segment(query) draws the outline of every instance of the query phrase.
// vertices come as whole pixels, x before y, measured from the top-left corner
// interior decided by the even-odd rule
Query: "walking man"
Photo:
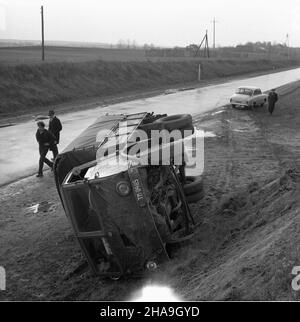
[[[48,129],[51,134],[55,137],[55,141],[53,145],[50,150],[53,152],[53,158],[55,159],[58,153],[58,150],[57,145],[59,144],[60,136],[60,132],[62,129],[62,125],[59,119],[59,118],[56,117],[54,110],[49,110],[49,112],[48,114],[50,119],[49,123],[49,127]]]
[[[43,164],[46,163],[52,170],[53,166],[53,162],[46,158],[49,149],[53,148],[53,145],[55,145],[55,138],[50,132],[45,129],[45,123],[41,121],[37,123],[38,129],[36,133],[36,139],[39,144],[39,152],[40,156],[39,163],[39,168],[38,172],[37,177],[43,177]]]
[[[268,98],[268,110],[271,115],[272,115],[273,112],[275,108],[275,104],[278,100],[278,95],[275,90],[276,89],[272,89],[269,93]]]

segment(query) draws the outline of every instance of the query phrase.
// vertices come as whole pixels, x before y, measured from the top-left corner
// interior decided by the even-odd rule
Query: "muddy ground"
[[[194,239],[177,251],[176,256],[154,273],[148,273],[142,278],[117,281],[105,280],[93,276],[85,267],[85,261],[75,240],[69,223],[62,209],[54,184],[53,174],[48,172],[42,180],[31,177],[0,188],[0,265],[6,268],[8,290],[0,292],[0,300],[123,300],[147,282],[162,283],[171,286],[182,298],[190,300],[299,300],[300,294],[291,289],[292,269],[300,264],[300,82],[282,87],[279,91],[280,98],[273,116],[269,115],[265,107],[247,111],[238,110],[226,107],[195,119],[195,126],[216,133],[216,137],[205,138],[205,170],[203,179],[206,196],[191,208],[199,225]],[[37,213],[27,207],[43,201],[47,201]]]

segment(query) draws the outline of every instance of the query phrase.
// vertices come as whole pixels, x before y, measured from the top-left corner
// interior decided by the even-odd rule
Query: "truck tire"
[[[160,130],[166,129],[169,131],[171,131],[175,129],[167,128],[166,128],[164,123],[154,122],[153,123],[143,124],[139,126],[139,130],[140,129],[148,133],[148,136],[151,136],[151,130],[157,130],[162,131]],[[194,132],[194,127],[192,123],[191,123],[179,128],[175,128],[178,130],[182,133],[183,137],[185,135],[184,131],[191,131],[191,134],[195,133]]]
[[[186,196],[193,195],[203,191],[203,184],[201,176],[188,176],[187,175],[186,180],[187,183],[183,185],[183,189]]]
[[[161,130],[163,129],[163,125],[159,123],[153,122],[151,123],[143,124],[139,126],[139,129],[143,130],[147,132],[147,131],[156,130]]]
[[[158,123],[163,125],[163,128],[168,130],[170,131],[178,129],[180,129],[193,126],[192,121],[192,116],[189,114],[176,114],[178,115],[173,115],[161,118],[155,121],[154,123]]]
[[[194,194],[188,195],[186,197],[187,202],[190,203],[196,203],[201,200],[204,196],[204,194],[203,190],[199,192]]]

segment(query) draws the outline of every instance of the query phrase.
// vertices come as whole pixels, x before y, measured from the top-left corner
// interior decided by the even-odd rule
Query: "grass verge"
[[[147,90],[161,86],[169,86],[197,81],[199,61],[153,61],[131,62],[103,61],[99,60],[87,62],[61,62],[37,64],[24,64],[12,66],[0,65],[0,116],[16,115],[26,113],[37,107],[47,107],[54,104],[59,104],[74,100],[124,94],[134,90]],[[241,60],[237,61],[229,60],[202,60],[202,79],[206,80],[238,75],[254,72],[265,71],[296,66],[299,62],[291,60]]]

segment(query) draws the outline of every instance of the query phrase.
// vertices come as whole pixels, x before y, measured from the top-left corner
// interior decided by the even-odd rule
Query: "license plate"
[[[138,168],[129,168],[128,171],[132,187],[135,198],[140,207],[145,207],[147,203],[146,200],[143,189],[142,184],[142,182],[139,173]]]

